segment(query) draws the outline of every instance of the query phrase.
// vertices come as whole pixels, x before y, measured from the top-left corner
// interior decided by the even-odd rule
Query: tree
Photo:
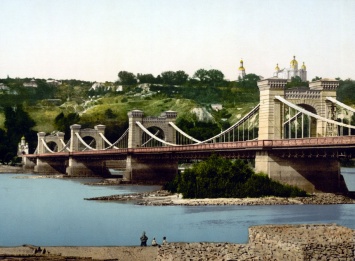
[[[221,71],[214,69],[210,69],[208,72],[208,74],[209,82],[215,85],[216,84],[221,83],[224,79],[224,75]]]
[[[121,84],[126,85],[133,85],[137,83],[137,80],[134,74],[126,71],[120,71],[118,74],[119,80]]]
[[[346,79],[348,80],[340,81],[339,86],[337,90],[337,100],[349,104],[354,104],[355,102],[355,81],[354,81],[350,79]]]
[[[70,135],[70,126],[79,122],[80,118],[78,114],[76,113],[69,113],[66,117],[62,111],[61,113],[57,115],[54,121],[54,123],[58,131],[61,131],[65,133],[66,137],[69,137]]]
[[[107,108],[109,109],[106,109],[104,113],[106,118],[108,119],[112,119],[116,118],[116,116],[112,110],[113,109]]]
[[[23,110],[22,105],[18,105],[15,107],[5,107],[4,110],[5,117],[5,121],[4,125],[7,130],[6,137],[7,137],[8,151],[6,158],[6,160],[13,159],[17,154],[17,146],[20,141],[22,137],[25,137],[28,142],[32,145],[37,142],[36,134],[32,129],[36,124],[34,120],[30,118],[29,114]]]
[[[311,80],[313,81],[317,81],[322,79],[322,77],[320,77],[316,76],[316,77]]]
[[[167,84],[174,85],[175,81],[174,83],[175,77],[175,73],[172,71],[164,71],[166,72],[162,72],[161,75],[162,80],[163,84]]]
[[[184,198],[207,198],[230,197],[252,197],[271,196],[271,195],[287,197],[306,196],[306,192],[295,187],[282,184],[272,180],[265,175],[260,174],[256,174],[246,162],[241,160],[229,160],[213,154],[210,158],[195,164],[190,168],[186,169],[183,173],[179,173],[172,182],[165,187],[174,192],[182,193]]]
[[[155,77],[151,74],[137,74],[137,78],[140,84],[141,83],[150,83],[152,84],[156,82],[156,81]]]
[[[201,83],[205,83],[208,82],[209,78],[208,71],[204,69],[200,69],[198,70],[194,73],[193,78],[198,78]]]
[[[53,85],[48,84],[45,80],[36,80],[37,85],[36,92],[36,97],[34,97],[38,100],[44,99],[48,99],[53,98],[55,93],[56,87]]]
[[[301,78],[302,77],[296,76],[295,76],[291,78],[291,82],[289,82],[286,84],[286,88],[301,87],[308,87],[308,83],[307,82],[303,82]]]
[[[186,83],[189,76],[189,75],[184,72],[185,71],[180,70],[178,71],[176,71],[175,74],[174,81],[176,85],[182,85]]]

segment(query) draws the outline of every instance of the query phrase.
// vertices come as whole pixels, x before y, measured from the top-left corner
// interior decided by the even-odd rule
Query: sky
[[[165,71],[175,71],[182,70],[191,76],[199,69],[216,69],[222,71],[226,79],[237,80],[241,58],[247,73],[253,73],[267,78],[272,76],[277,63],[280,68],[288,68],[295,54],[300,67],[303,61],[307,67],[308,81],[316,76],[327,78],[355,79],[355,0],[169,0],[4,0],[0,0],[1,19],[0,26],[0,78],[30,77],[45,79],[73,79],[102,82],[118,80],[118,71],[158,75]]]

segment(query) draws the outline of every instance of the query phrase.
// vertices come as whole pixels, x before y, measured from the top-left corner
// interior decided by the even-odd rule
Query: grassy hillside
[[[142,110],[146,116],[159,116],[162,112],[170,110],[178,112],[178,120],[182,118],[192,121],[195,117],[191,110],[195,108],[203,108],[216,117],[216,113],[211,110],[211,103],[220,103],[231,116],[227,119],[231,125],[234,123],[249,111],[257,104],[258,98],[258,93],[255,88],[237,87],[189,87],[159,86],[147,91],[141,90],[143,89],[130,87],[124,92],[119,93],[109,92],[98,95],[88,96],[84,93],[75,91],[71,96],[71,101],[66,101],[59,106],[52,105],[40,100],[34,104],[26,105],[26,110],[30,116],[36,123],[34,130],[49,133],[56,130],[54,122],[55,117],[63,112],[64,114],[77,113],[80,115],[80,123],[84,127],[92,127],[98,124],[122,126],[127,122],[127,112],[135,109]],[[0,128],[4,128],[4,115],[0,111]]]

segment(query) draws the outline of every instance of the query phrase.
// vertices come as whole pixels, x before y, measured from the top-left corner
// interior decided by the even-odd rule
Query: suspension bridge
[[[339,158],[352,158],[355,153],[355,126],[350,124],[354,109],[336,100],[336,91],[340,82],[330,79],[325,79],[309,83],[309,88],[286,89],[287,79],[269,78],[258,82],[261,102],[229,128],[206,140],[199,140],[187,134],[176,125],[177,112],[171,111],[164,112],[158,117],[144,117],[144,111],[135,110],[128,112],[129,128],[115,141],[109,141],[105,136],[105,125],[98,125],[91,129],[82,129],[79,124],[72,125],[70,139],[66,142],[61,132],[51,135],[39,131],[37,150],[32,154],[23,154],[25,165],[34,167],[34,172],[46,174],[66,174],[70,176],[90,176],[95,175],[110,176],[109,168],[124,169],[123,176],[127,181],[164,182],[171,180],[177,173],[179,162],[186,160],[198,160],[208,157],[213,153],[229,158],[255,159],[255,169],[268,174],[270,178],[287,184],[299,186],[309,192],[319,191],[330,192],[346,192],[347,188],[340,172]]]

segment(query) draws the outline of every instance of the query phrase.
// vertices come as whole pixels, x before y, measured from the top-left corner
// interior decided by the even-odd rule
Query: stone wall
[[[249,228],[249,242],[258,253],[263,260],[350,260],[354,260],[355,234],[353,230],[345,227],[338,226],[334,224],[328,225],[274,225],[254,226]]]
[[[180,261],[191,260],[227,260],[250,261],[274,261],[278,260],[297,261],[333,260],[344,261],[354,261],[355,230],[339,226],[333,224],[329,225],[319,224],[321,225],[268,225],[254,226],[249,228],[249,244],[213,243],[170,243],[159,248],[157,260],[161,261],[166,260]]]

